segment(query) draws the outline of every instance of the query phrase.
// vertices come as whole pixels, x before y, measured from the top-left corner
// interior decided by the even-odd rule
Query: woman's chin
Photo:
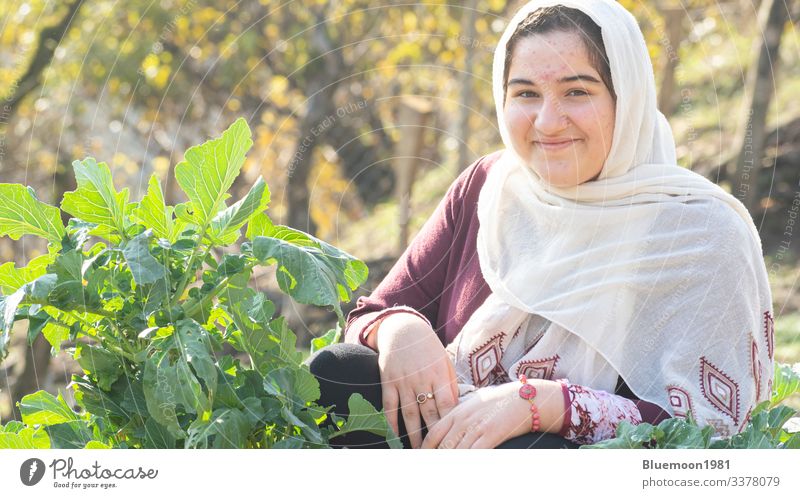
[[[549,169],[543,171],[537,168],[533,168],[536,173],[543,182],[550,186],[558,188],[566,188],[573,187],[579,184],[579,181],[575,174],[571,174],[561,171],[553,171]]]
[[[552,187],[564,189],[565,188],[570,188],[574,187],[578,185],[578,183],[574,181],[570,182],[558,181],[546,181],[547,184]]]
[[[529,161],[526,166],[537,175],[543,182],[550,186],[558,188],[571,188],[590,181],[596,180],[599,175],[599,171],[590,177],[588,176],[587,172],[582,172],[582,176],[578,174],[572,165],[566,165],[562,168],[556,165],[551,160],[549,167],[541,167],[541,162],[533,161]]]

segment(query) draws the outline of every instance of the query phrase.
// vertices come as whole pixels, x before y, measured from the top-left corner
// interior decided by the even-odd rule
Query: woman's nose
[[[539,109],[535,117],[534,126],[539,133],[546,135],[552,135],[565,129],[568,125],[568,120],[565,112],[558,99],[551,97],[545,96]]]

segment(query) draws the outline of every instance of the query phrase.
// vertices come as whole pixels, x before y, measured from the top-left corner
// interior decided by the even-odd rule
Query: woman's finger
[[[477,422],[473,422],[464,429],[464,434],[461,438],[456,447],[458,449],[467,449],[471,447],[473,443],[479,439],[483,434],[485,427],[481,424]]]
[[[398,418],[398,412],[399,394],[397,390],[394,386],[384,384],[382,391],[382,402],[387,421],[397,437],[400,437]]]
[[[457,404],[459,396],[458,382],[457,377],[453,363],[448,358],[447,362],[449,373],[448,379],[449,381],[449,385],[451,389],[453,394],[453,398]]]
[[[447,434],[437,446],[441,449],[453,449],[457,448],[459,444],[462,439],[466,434],[466,430],[459,423],[455,423],[450,429]]]
[[[422,448],[427,449],[433,449],[437,448],[444,437],[449,431],[454,422],[454,417],[444,417],[435,425],[429,428],[428,432],[422,444]]]
[[[493,443],[491,436],[485,434],[473,442],[470,448],[475,449],[493,449],[501,443]]]
[[[400,392],[400,408],[409,439],[413,448],[419,448],[422,442],[420,414],[415,395],[410,391],[404,390]]]
[[[423,419],[428,430],[440,420],[440,413],[438,409],[438,404],[437,395],[435,389],[431,388],[430,390],[419,391],[419,393],[427,394],[429,392],[434,394],[434,398],[431,399],[426,397],[423,403],[418,403],[420,412]]]
[[[435,384],[433,391],[435,395],[434,399],[439,418],[442,418],[450,412],[457,404],[457,394],[454,395],[452,389],[451,384],[448,380],[447,382]]]

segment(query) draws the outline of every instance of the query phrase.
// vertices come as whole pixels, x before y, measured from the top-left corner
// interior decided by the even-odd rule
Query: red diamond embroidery
[[[499,376],[503,377],[503,373],[497,370],[502,370],[500,363],[502,355],[502,339],[505,335],[502,331],[491,338],[484,344],[469,354],[469,360],[474,386],[481,387],[490,384],[493,380]]]
[[[716,408],[733,419],[734,423],[738,425],[739,397],[738,385],[728,376],[703,357],[701,357],[700,373],[701,377],[700,387],[705,398]]]
[[[730,437],[731,435],[730,429],[728,425],[724,421],[720,419],[707,419],[708,424],[714,427],[716,435],[724,437]]]
[[[751,417],[752,408],[750,409],[749,409],[739,430],[740,432],[744,430]]]
[[[768,349],[769,358],[772,359],[774,358],[774,321],[772,316],[770,312],[766,311],[764,314],[764,331],[766,338]]]
[[[753,375],[755,383],[756,391],[756,398],[760,400],[761,386],[761,364],[758,358],[758,349],[755,340],[752,340],[751,349],[751,363]]]
[[[540,360],[526,360],[520,362],[517,368],[517,376],[522,374],[529,378],[545,379],[549,380],[553,379],[556,366],[560,358],[560,357],[557,353],[555,356]]]
[[[675,417],[686,418],[688,413],[692,408],[690,397],[687,391],[677,386],[668,386],[667,389],[669,403],[673,410]]]

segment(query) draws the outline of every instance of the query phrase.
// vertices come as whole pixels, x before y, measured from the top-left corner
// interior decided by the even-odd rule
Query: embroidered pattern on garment
[[[688,392],[683,388],[676,386],[667,386],[668,400],[673,410],[675,417],[686,418],[690,409],[692,410],[691,398]]]
[[[704,357],[701,357],[700,374],[701,375],[700,384],[701,392],[708,401],[723,414],[728,415],[738,426],[739,400],[739,389],[737,384],[728,376]]]
[[[568,390],[570,394],[571,412],[572,416],[569,422],[569,426],[564,437],[579,444],[590,444],[615,437],[617,425],[623,420],[635,425],[641,424],[641,415],[635,403],[629,399],[600,390],[594,390],[584,386],[568,384]]]
[[[772,316],[770,312],[766,311],[764,314],[764,331],[766,338],[768,349],[769,358],[774,360],[774,321]]]
[[[477,387],[483,387],[495,383],[496,380],[507,379],[507,375],[501,366],[500,362],[503,352],[501,345],[505,332],[500,332],[493,336],[485,343],[469,354],[468,360],[471,367],[471,372],[473,380],[473,385]]]
[[[518,376],[522,374],[529,378],[534,378],[552,380],[554,375],[555,369],[560,357],[558,354],[554,355],[554,356],[540,360],[529,360],[521,361],[518,365],[516,375]]]
[[[715,430],[715,435],[723,437],[731,437],[731,432],[729,426],[721,419],[707,419],[708,425],[713,426]]]
[[[750,408],[744,418],[744,420],[739,430],[739,432],[745,431],[744,430],[747,424],[750,420],[752,411],[752,408]]]
[[[757,400],[760,399],[761,393],[761,371],[762,369],[760,361],[758,359],[758,350],[757,345],[755,340],[751,340],[751,361],[752,371],[755,383],[756,391],[756,396]]]

